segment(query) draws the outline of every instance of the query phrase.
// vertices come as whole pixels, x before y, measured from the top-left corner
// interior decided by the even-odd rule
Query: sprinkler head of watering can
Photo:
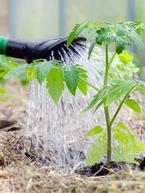
[[[55,59],[61,61],[62,63],[66,62],[68,61],[66,61],[69,57],[70,61],[74,62],[74,58],[77,58],[81,56],[82,51],[86,49],[86,39],[82,37],[79,37],[73,40],[73,41],[68,47],[67,44],[67,37],[62,37],[64,38],[57,38],[49,40],[42,42],[37,42],[34,46],[32,45],[33,49],[32,47],[33,51],[32,54],[28,56],[27,61],[29,63],[36,59],[44,59],[51,60]],[[30,51],[29,53],[31,53]]]
[[[79,37],[73,40],[71,44],[67,47],[67,37],[51,39],[52,40],[31,42],[18,40],[9,39],[5,37],[0,37],[0,54],[1,54],[12,57],[21,59],[25,59],[28,63],[30,63],[34,60],[39,59],[53,60],[55,59],[60,61],[63,63],[67,63],[68,58],[69,58],[69,62],[74,62],[74,59],[80,57],[82,52],[86,47],[85,42],[86,44],[86,39],[82,37]]]

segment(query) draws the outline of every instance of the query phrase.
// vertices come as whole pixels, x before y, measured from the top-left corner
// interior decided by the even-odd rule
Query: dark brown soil
[[[138,159],[138,163],[132,163],[120,162],[116,162],[112,161],[110,164],[102,163],[104,162],[96,163],[96,164],[92,166],[88,166],[77,170],[75,171],[77,174],[89,176],[103,176],[113,174],[116,172],[118,172],[122,170],[127,170],[125,169],[130,168],[132,170],[144,170],[145,168],[145,157],[142,159]]]

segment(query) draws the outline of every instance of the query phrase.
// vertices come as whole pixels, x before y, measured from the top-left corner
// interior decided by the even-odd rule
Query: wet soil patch
[[[130,169],[133,170],[145,170],[145,157],[142,159],[138,159],[138,163],[133,163],[119,162],[115,162],[113,161],[109,164],[101,162],[99,163],[94,164],[96,165],[90,166],[86,166],[86,167],[75,170],[75,174],[76,173],[80,175],[85,175],[89,177],[92,176],[101,176],[110,175],[120,171],[126,171]]]
[[[139,169],[141,170],[145,170],[145,157],[139,161]]]

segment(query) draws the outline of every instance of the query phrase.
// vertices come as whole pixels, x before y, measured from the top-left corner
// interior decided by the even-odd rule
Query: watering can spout
[[[26,60],[29,64],[30,63],[34,60],[39,59],[53,60],[54,59],[59,60],[63,62],[65,62],[65,56],[70,57],[71,57],[72,52],[76,57],[80,56],[80,51],[85,49],[86,48],[85,41],[86,43],[86,39],[82,37],[79,37],[74,40],[68,48],[67,45],[67,37],[51,39],[46,41],[38,41],[32,42],[17,40],[8,39],[8,38],[1,36],[0,39],[0,54],[12,57]]]

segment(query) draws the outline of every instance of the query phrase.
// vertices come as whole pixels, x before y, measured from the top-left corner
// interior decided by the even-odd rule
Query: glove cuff
[[[4,37],[5,36],[0,36],[0,54],[5,55],[6,51],[6,49],[8,42],[8,38]]]

